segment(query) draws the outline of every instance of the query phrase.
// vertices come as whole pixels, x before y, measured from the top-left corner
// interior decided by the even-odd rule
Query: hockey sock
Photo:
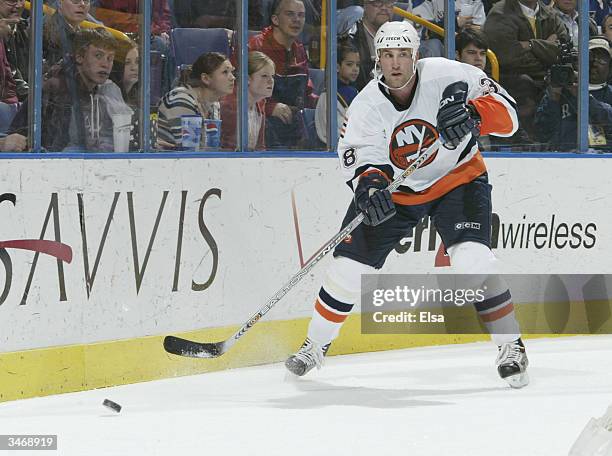
[[[482,286],[485,291],[483,301],[473,303],[481,320],[484,324],[491,335],[492,341],[499,346],[505,343],[511,342],[520,338],[520,329],[514,313],[514,308],[510,291],[505,281],[499,275],[492,275],[485,280]]]
[[[328,344],[338,336],[341,327],[359,298],[361,274],[375,272],[374,268],[344,257],[338,257],[333,259],[328,269],[322,286],[319,292],[315,305],[312,318],[308,330],[308,338],[322,345]]]
[[[510,291],[504,279],[499,275],[499,269],[497,260],[489,248],[483,244],[469,241],[457,244],[452,246],[448,249],[453,269],[457,274],[471,274],[467,279],[470,283],[465,286],[472,289],[480,288],[484,290],[484,299],[474,304],[481,320],[482,320],[490,334],[493,341],[498,346],[521,338],[520,329],[516,319]]]

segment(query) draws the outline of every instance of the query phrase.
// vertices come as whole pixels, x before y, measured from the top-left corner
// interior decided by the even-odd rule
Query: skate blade
[[[509,386],[515,389],[519,389],[524,387],[528,385],[530,380],[527,372],[523,372],[518,374],[507,377],[503,379],[509,384]]]
[[[285,361],[285,366],[288,372],[295,376],[300,377],[304,376],[309,370],[304,364],[297,362],[294,359],[290,358]]]

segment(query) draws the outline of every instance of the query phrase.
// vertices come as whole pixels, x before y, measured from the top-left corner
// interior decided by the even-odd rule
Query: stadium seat
[[[308,73],[309,71],[309,77],[314,87],[314,93],[319,95],[325,91],[325,70],[321,69],[313,68],[309,68]]]
[[[157,107],[162,94],[162,80],[165,57],[160,51],[151,51],[150,56],[150,64],[151,68],[150,75],[150,103],[151,107]]]
[[[337,32],[340,36],[348,33],[352,26],[359,20],[363,17],[364,9],[360,6],[350,6],[343,9],[337,10]]]
[[[325,149],[326,145],[320,140],[316,131],[315,118],[315,109],[308,108],[304,108],[303,110],[304,126],[306,131],[307,139],[307,145],[309,149]]]
[[[174,28],[171,33],[171,46],[175,59],[175,66],[180,67],[183,65],[191,65],[199,56],[205,52],[219,52],[227,56],[230,56],[230,48],[228,36],[226,30],[222,28],[213,28],[209,29],[199,28]]]

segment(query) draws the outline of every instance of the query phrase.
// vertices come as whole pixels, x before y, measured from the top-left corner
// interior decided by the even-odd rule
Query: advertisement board
[[[146,336],[244,323],[338,228],[353,193],[342,181],[335,159],[309,158],[226,159],[201,160],[10,160],[3,163],[0,203],[0,352]],[[489,175],[493,188],[493,248],[507,273],[611,273],[612,217],[607,207],[612,186],[609,159],[489,158]],[[425,219],[394,249],[383,270],[389,273],[437,273],[448,262],[431,219]],[[265,317],[273,321],[309,317],[327,258]]]

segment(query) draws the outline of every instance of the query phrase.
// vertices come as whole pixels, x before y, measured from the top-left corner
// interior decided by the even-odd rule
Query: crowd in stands
[[[138,125],[141,120],[139,54],[140,0],[44,0],[49,9],[43,23],[42,147],[49,151],[83,151],[106,152],[122,150],[118,132],[128,114],[131,127],[129,150],[151,150],[139,144]],[[494,51],[500,66],[500,82],[517,102],[521,128],[512,138],[482,137],[479,142],[485,150],[520,151],[539,150],[574,151],[577,147],[577,54],[579,23],[576,0],[456,0],[456,59],[492,74],[486,51]],[[197,116],[219,124],[219,143],[211,149],[237,150],[238,146],[238,94],[237,87],[239,2],[203,0],[152,0],[151,49],[161,63],[151,73],[152,150],[183,150],[184,116]],[[328,113],[322,66],[322,2],[318,0],[249,0],[248,77],[248,150],[326,149]],[[339,133],[344,128],[348,107],[361,89],[371,81],[375,58],[374,37],[381,25],[390,20],[406,20],[394,10],[396,6],[443,27],[445,0],[413,0],[406,3],[389,0],[338,0],[337,114]],[[30,149],[28,99],[30,85],[30,40],[29,13],[23,0],[0,0],[0,151],[24,151]],[[612,98],[611,79],[612,5],[609,0],[589,0],[589,148],[606,152],[612,143]],[[444,56],[443,38],[417,23],[421,37],[420,58]],[[211,41],[181,42],[174,31],[184,28],[207,29],[221,34],[221,45],[215,48]],[[197,48],[190,61],[177,61],[177,49]],[[211,148],[203,125],[198,150]]]

